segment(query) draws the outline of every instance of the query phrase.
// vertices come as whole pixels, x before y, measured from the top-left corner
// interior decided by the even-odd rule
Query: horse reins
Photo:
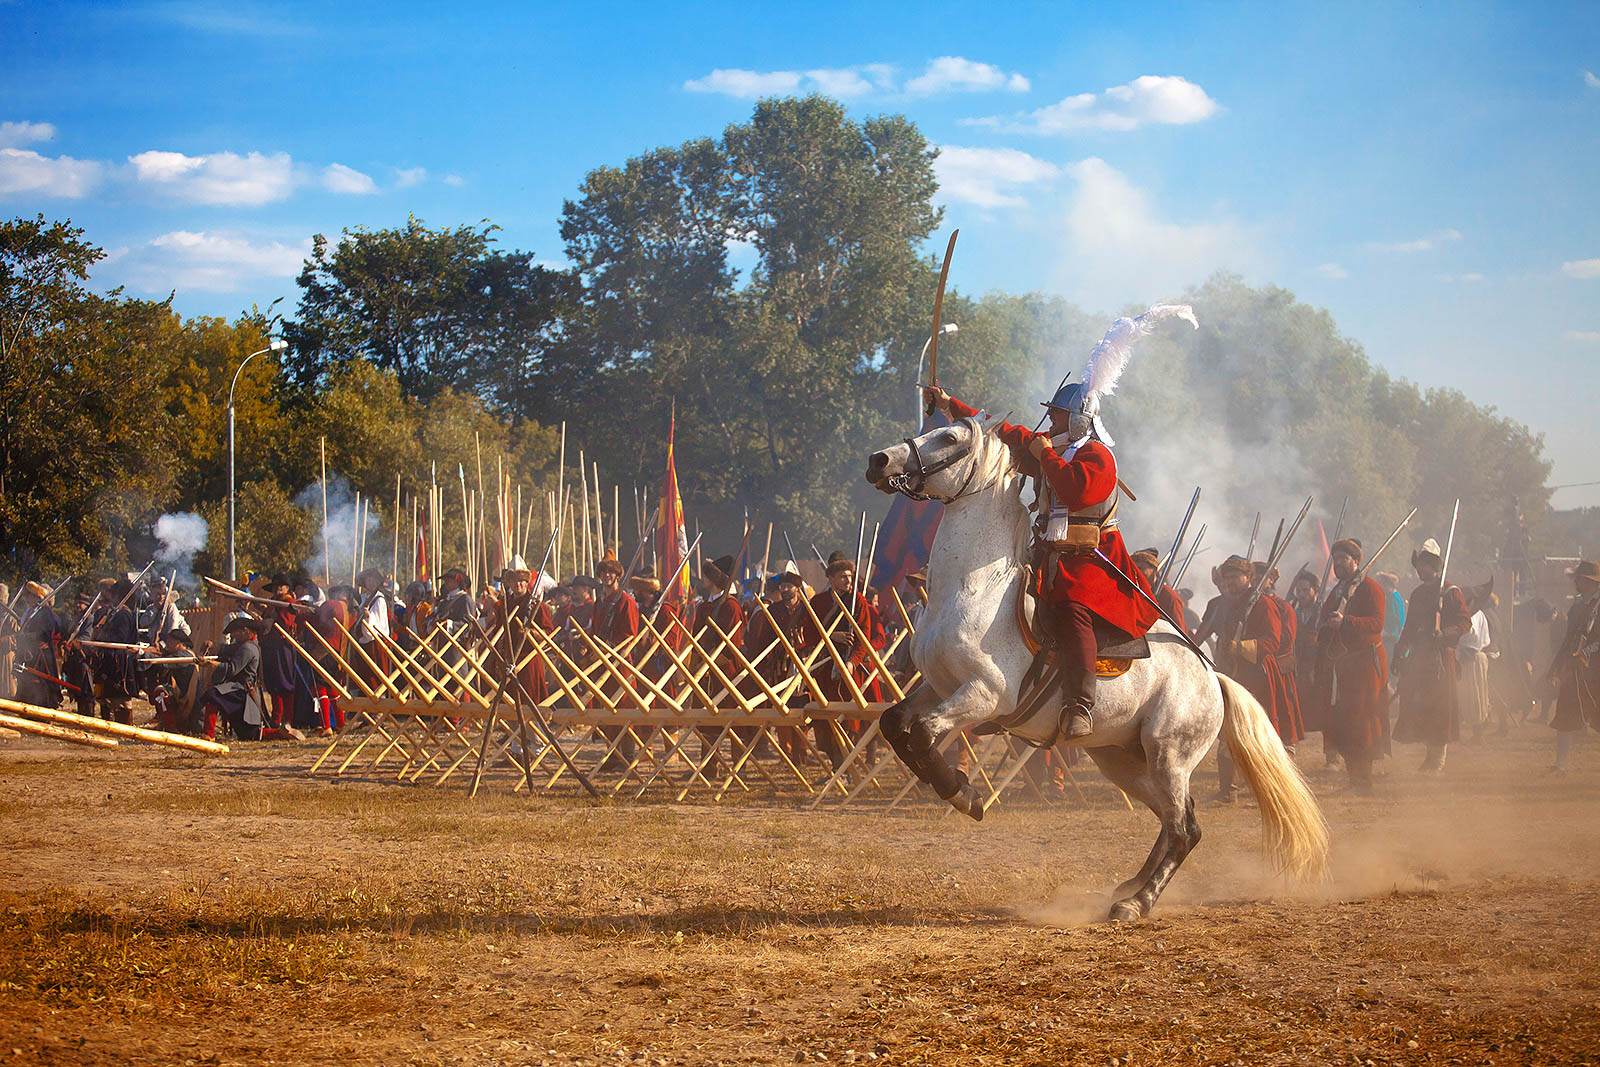
[[[966,451],[955,453],[929,466],[924,465],[915,437],[907,437],[902,440],[907,445],[914,468],[888,477],[886,482],[892,490],[918,501],[938,500],[946,504],[952,503],[966,495],[979,467],[975,448],[969,447]],[[948,469],[966,457],[971,457],[973,462],[959,489],[951,497],[940,497],[924,492],[928,477]]]

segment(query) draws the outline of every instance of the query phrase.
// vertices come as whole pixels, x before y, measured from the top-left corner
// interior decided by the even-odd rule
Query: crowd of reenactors
[[[663,596],[662,583],[648,566],[630,574],[610,552],[588,573],[556,583],[515,558],[489,586],[478,588],[460,566],[399,588],[377,567],[360,572],[355,583],[324,588],[310,576],[249,576],[239,599],[212,592],[229,607],[218,646],[195,649],[191,629],[160,579],[145,583],[127,577],[102,583],[95,596],[65,618],[49,607],[50,590],[29,581],[7,611],[16,700],[52,708],[73,699],[79,712],[129,722],[131,701],[143,695],[155,708],[157,726],[215,739],[223,731],[245,740],[331,736],[344,727],[344,709],[331,679],[350,689],[349,669],[374,688],[391,672],[391,646],[412,652],[425,640],[453,667],[470,651],[489,647],[488,667],[504,677],[506,662],[523,664],[510,681],[527,700],[544,701],[555,688],[544,664],[583,669],[651,627],[662,639],[639,642],[629,661],[644,675],[665,678],[693,641],[717,674],[754,699],[761,683],[745,674],[746,663],[771,687],[790,680],[798,657],[811,657],[813,678],[829,702],[883,699],[874,656],[884,654],[894,634],[916,619],[925,601],[923,573],[910,574],[886,614],[873,591],[858,582],[856,561],[837,551],[825,562],[826,587],[811,589],[791,560],[780,572],[752,580],[731,554],[701,562],[690,597]],[[836,734],[818,730],[817,746],[836,762],[843,756]],[[909,657],[898,649],[892,667],[903,679],[913,672]],[[547,640],[545,656],[526,655],[532,633]],[[798,707],[811,701],[814,693],[802,686],[793,697]],[[624,738],[614,758],[632,758],[631,738]],[[836,654],[816,654],[824,635]],[[621,685],[612,679],[607,691],[619,697]]]

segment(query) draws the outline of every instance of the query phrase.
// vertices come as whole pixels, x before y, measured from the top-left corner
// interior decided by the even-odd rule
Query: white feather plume
[[[1199,328],[1191,306],[1157,304],[1135,318],[1118,318],[1090,354],[1083,375],[1087,396],[1097,401],[1100,397],[1112,395],[1119,380],[1131,357],[1134,342],[1152,331],[1156,324],[1168,318],[1180,318]]]

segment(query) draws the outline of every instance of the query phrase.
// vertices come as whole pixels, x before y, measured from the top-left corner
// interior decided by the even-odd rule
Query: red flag
[[[688,551],[687,533],[675,469],[674,453],[675,411],[669,429],[666,466],[654,536],[657,562],[663,584],[662,602],[688,603],[691,593],[690,575],[685,564]]]
[[[427,550],[425,532],[428,528],[428,521],[426,509],[424,506],[417,534],[417,539],[414,551],[414,568],[415,580],[424,581],[432,581]]]
[[[1325,563],[1330,554],[1330,548],[1324,526],[1319,518],[1318,522],[1319,544],[1322,559]]]

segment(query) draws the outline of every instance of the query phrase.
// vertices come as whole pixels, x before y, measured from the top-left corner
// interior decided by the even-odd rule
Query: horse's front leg
[[[996,704],[987,687],[974,679],[961,686],[948,697],[941,700],[933,689],[924,682],[903,700],[886,711],[880,721],[880,730],[907,767],[957,810],[979,821],[983,815],[982,797],[963,773],[938,748],[939,742],[951,731],[980,723],[992,717]]]

